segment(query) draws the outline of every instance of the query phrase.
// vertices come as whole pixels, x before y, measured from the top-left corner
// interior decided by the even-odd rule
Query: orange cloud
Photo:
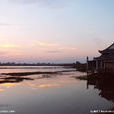
[[[58,49],[62,50],[76,50],[76,48],[70,47],[62,47]]]
[[[39,42],[40,47],[41,46],[44,46],[49,47],[58,46],[60,44],[54,43],[43,42]]]
[[[13,44],[0,44],[0,47],[3,48],[12,48],[21,47],[19,45]]]

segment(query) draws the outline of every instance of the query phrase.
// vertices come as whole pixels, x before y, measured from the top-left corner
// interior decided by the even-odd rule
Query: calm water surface
[[[77,76],[82,76],[86,74],[84,73],[79,72],[75,71],[72,71],[75,69],[69,69],[57,66],[58,67],[54,66],[47,67],[49,66],[45,66],[41,67],[0,67],[0,111],[6,110],[9,111],[14,110],[16,114],[89,114],[91,110],[110,110],[114,108],[114,105],[113,100],[114,102],[113,96],[109,96],[113,94],[114,93],[107,94],[103,91],[97,88],[96,89],[94,85],[89,85],[89,89],[86,82],[88,81],[80,80],[73,78]],[[41,72],[49,71],[53,71],[51,72],[58,71],[64,71],[66,70],[67,71],[60,74],[41,74],[37,75],[19,76],[10,76],[2,75],[2,73],[21,72],[30,72],[43,71]],[[66,72],[69,70],[71,72]]]

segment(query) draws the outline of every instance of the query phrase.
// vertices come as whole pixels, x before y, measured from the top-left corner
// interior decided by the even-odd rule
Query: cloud
[[[21,47],[19,45],[11,44],[0,44],[0,47],[3,48],[14,48]]]
[[[76,50],[76,48],[70,47],[61,47],[58,49],[63,50]]]
[[[6,49],[0,49],[0,54],[1,58],[7,58],[8,57],[9,58],[14,57],[18,57],[22,56],[22,52],[17,50],[11,49],[12,50]]]
[[[23,4],[28,5],[32,5],[30,4],[34,5],[37,5],[46,6],[54,8],[60,8],[66,6],[70,0],[8,0],[11,1],[14,3]]]
[[[49,53],[61,53],[61,51],[46,51]]]
[[[18,49],[21,49],[21,45],[11,44],[0,44],[0,55],[3,57],[12,57],[21,56],[22,54],[20,50]]]
[[[0,23],[0,26],[9,26],[9,24],[5,23]]]
[[[40,2],[40,0],[8,0],[11,1],[15,3],[28,4],[34,4]]]
[[[41,46],[48,47],[54,47],[60,45],[56,43],[53,43],[43,42],[39,42],[40,47]]]
[[[1,49],[0,52],[0,56],[3,56],[7,54],[7,52],[2,51]]]
[[[76,48],[68,46],[63,45],[65,44],[61,44],[54,42],[55,43],[43,42],[39,42],[38,44],[40,47],[45,49],[47,53],[60,53],[66,50],[71,51],[76,51]],[[35,44],[34,43],[34,45],[35,45]]]

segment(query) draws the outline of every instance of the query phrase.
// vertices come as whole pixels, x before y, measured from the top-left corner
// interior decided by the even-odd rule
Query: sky
[[[0,0],[0,62],[50,62],[59,63],[63,62],[66,63],[78,61],[85,62],[87,55],[91,59],[94,57],[99,56],[98,50],[102,50],[113,43],[114,41],[114,0]]]

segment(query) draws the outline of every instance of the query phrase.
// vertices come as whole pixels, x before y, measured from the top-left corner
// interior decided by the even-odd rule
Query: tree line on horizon
[[[50,66],[72,66],[76,64],[74,63],[23,63],[9,62],[0,62],[0,66],[47,66],[45,65]]]

